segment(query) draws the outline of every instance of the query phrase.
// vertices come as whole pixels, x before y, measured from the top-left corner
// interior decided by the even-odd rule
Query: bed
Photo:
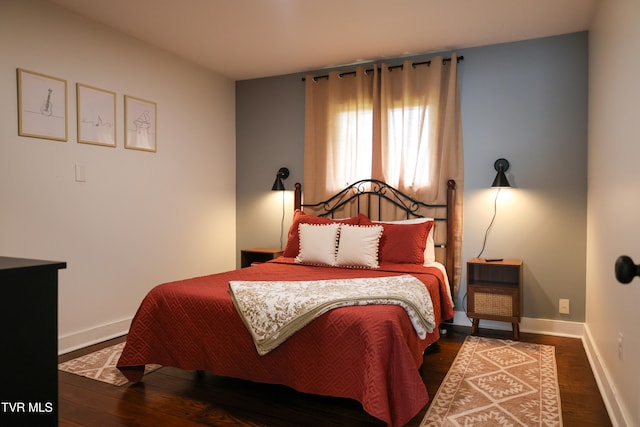
[[[286,385],[300,392],[358,400],[366,412],[392,426],[403,426],[424,407],[429,398],[419,371],[425,349],[440,338],[439,325],[453,317],[453,305],[447,271],[452,271],[451,244],[436,239],[438,227],[452,243],[453,215],[454,182],[449,180],[447,204],[431,205],[418,202],[380,181],[369,180],[352,185],[322,203],[302,204],[301,185],[296,183],[295,212],[283,257],[251,267],[158,285],[147,294],[134,317],[118,367],[131,382],[142,381],[145,364],[157,364],[264,383]],[[300,323],[291,321],[277,331],[256,329],[256,318],[268,311],[258,307],[268,299],[269,289],[295,289],[295,285],[304,285],[308,296],[310,286],[336,286],[368,294],[326,303]],[[375,288],[361,288],[355,282],[383,288],[386,282],[410,282],[416,292],[426,292],[432,314],[431,327],[418,328],[421,309],[417,303],[379,301],[390,296]],[[403,212],[406,218],[390,223],[379,221],[383,203]],[[355,207],[356,214],[342,219],[331,218],[350,204]],[[328,261],[327,241],[332,237],[334,258]],[[444,213],[421,219],[429,209]],[[325,212],[312,215],[304,211],[318,208]],[[266,288],[252,288],[259,283]],[[408,255],[412,262],[403,262]]]

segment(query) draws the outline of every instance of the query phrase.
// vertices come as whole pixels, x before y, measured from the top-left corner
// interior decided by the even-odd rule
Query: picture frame
[[[116,93],[114,92],[79,83],[76,84],[77,110],[78,108],[77,123],[78,143],[92,144],[101,146],[116,147]]]
[[[17,68],[18,103],[18,135],[22,136],[62,141],[68,141],[67,111],[68,107],[67,90],[67,81],[63,79],[20,68]]]
[[[124,96],[125,115],[125,148],[129,149],[153,152],[157,152],[157,136],[156,132],[157,126],[157,106],[155,102],[127,95]]]

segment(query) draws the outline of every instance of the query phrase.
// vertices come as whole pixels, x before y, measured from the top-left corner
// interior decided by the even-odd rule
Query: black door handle
[[[624,255],[617,258],[615,265],[615,272],[616,278],[620,283],[627,284],[631,282],[635,276],[640,276],[640,265],[636,265],[633,261],[629,256]]]

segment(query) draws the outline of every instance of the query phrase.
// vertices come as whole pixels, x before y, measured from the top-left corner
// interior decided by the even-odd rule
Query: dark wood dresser
[[[56,426],[58,422],[58,373],[57,369],[58,349],[58,270],[66,268],[66,262],[60,262],[18,258],[0,257],[0,285],[2,293],[0,300],[1,337],[0,366],[0,425],[7,426]]]

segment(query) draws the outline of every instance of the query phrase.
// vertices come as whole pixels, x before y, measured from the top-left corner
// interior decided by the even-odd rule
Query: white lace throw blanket
[[[323,313],[338,307],[377,304],[388,304],[399,305],[407,311],[417,335],[422,339],[436,327],[433,306],[428,290],[423,282],[411,275],[384,277],[302,281],[230,281],[230,288],[233,301],[236,308],[252,336],[258,353],[263,356],[275,348],[296,332]]]

